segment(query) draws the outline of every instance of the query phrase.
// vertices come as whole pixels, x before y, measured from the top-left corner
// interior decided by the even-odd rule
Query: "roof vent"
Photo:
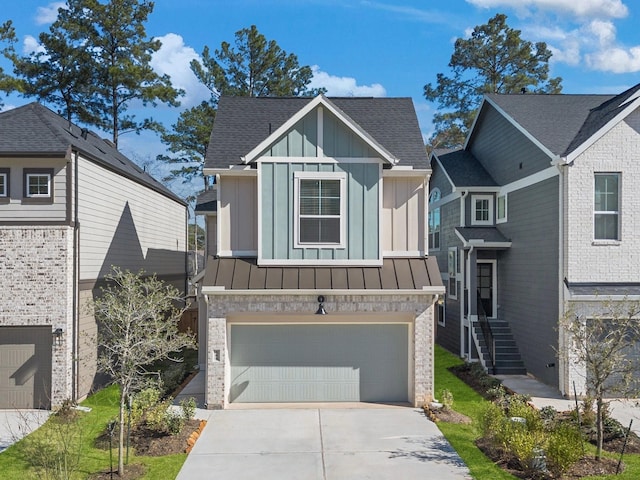
[[[86,140],[88,135],[88,129],[86,128],[82,128],[81,131],[81,137]]]
[[[526,87],[522,87],[521,90],[521,94],[526,94],[527,92]]]

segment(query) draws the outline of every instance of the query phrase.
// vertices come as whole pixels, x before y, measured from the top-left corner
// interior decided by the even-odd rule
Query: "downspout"
[[[468,292],[466,307],[467,311],[467,321],[469,325],[468,332],[468,340],[469,350],[467,360],[470,361],[472,356],[472,350],[473,340],[472,336],[471,313],[471,303],[470,299],[471,295],[470,287],[471,281],[470,275],[471,257],[474,250],[474,245],[472,244],[468,252],[466,261],[467,265],[465,275],[465,280]],[[464,293],[465,289],[463,288],[462,295],[464,299]]]
[[[462,280],[462,291],[459,295],[460,301],[460,310],[459,314],[460,320],[460,352],[464,354],[465,353],[464,344],[464,327],[465,307],[468,309],[468,306],[465,306],[465,297],[464,294],[468,267],[465,267],[465,271]],[[466,196],[468,195],[468,191],[462,191],[460,199],[460,227],[465,227],[465,206]],[[468,262],[469,257],[467,257],[465,264]]]
[[[74,216],[73,239],[73,302],[72,310],[73,318],[72,367],[72,400],[77,402],[79,389],[79,371],[78,367],[80,318],[79,313],[79,236],[78,194],[79,190],[79,167],[78,163],[79,155],[78,151],[75,151],[74,157]]]
[[[189,207],[188,202],[185,208],[185,266],[184,273],[185,271],[184,287],[185,309],[187,306],[189,291],[189,231],[188,233],[189,225]],[[193,253],[197,263],[196,249]],[[194,238],[196,238],[196,230],[194,227]],[[197,250],[197,239],[196,241],[196,248]],[[194,276],[197,272],[193,272]]]
[[[565,223],[564,211],[566,190],[565,186],[566,170],[564,167],[567,167],[566,158],[558,157],[555,163],[559,171],[559,179],[558,232],[558,319],[562,318],[565,313],[565,291],[564,287],[565,269],[564,263],[565,261],[565,241],[564,237]],[[568,381],[568,366],[566,361],[563,361],[563,354],[557,359],[558,369],[558,386],[561,393],[566,396],[569,392],[566,390],[570,387],[565,383]],[[565,344],[563,331],[558,328],[558,350],[564,353]]]

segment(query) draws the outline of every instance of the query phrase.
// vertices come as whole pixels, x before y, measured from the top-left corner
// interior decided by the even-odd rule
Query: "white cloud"
[[[309,86],[311,88],[319,88],[324,87],[327,91],[327,96],[363,96],[382,97],[386,96],[386,89],[380,84],[376,83],[369,85],[357,85],[356,79],[351,77],[342,77],[331,75],[320,70],[319,66],[312,65],[313,76]]]
[[[519,12],[532,14],[534,10],[543,10],[574,15],[581,17],[590,18],[604,17],[609,18],[625,18],[628,14],[628,7],[620,0],[465,0],[471,4],[483,8],[492,8],[505,7],[512,8]]]
[[[53,2],[48,5],[44,7],[38,7],[36,13],[35,20],[38,25],[48,24],[53,23],[57,19],[58,13],[58,9],[62,8],[66,8],[66,2]]]
[[[585,55],[585,59],[589,67],[596,70],[606,71],[616,73],[627,73],[640,71],[640,45],[626,49],[615,47],[600,50],[596,52]]]
[[[162,42],[161,48],[152,55],[151,65],[155,71],[161,75],[166,74],[170,76],[174,87],[183,89],[186,95],[180,100],[183,107],[189,107],[197,104],[209,97],[209,92],[207,88],[201,84],[190,69],[190,62],[195,59],[199,59],[199,56],[192,47],[185,45],[183,38],[179,35],[173,33],[169,33],[161,37],[156,38]]]
[[[23,53],[26,55],[30,55],[34,53],[38,53],[40,52],[44,53],[46,50],[38,41],[36,38],[30,35],[25,35],[23,42]]]

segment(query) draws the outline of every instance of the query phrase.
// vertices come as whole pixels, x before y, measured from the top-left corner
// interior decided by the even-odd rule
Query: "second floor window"
[[[430,193],[429,198],[428,230],[429,234],[429,248],[436,250],[440,248],[440,207],[434,208],[431,206],[433,204],[441,199],[441,195],[440,190],[436,188]]]
[[[493,196],[489,195],[473,195],[472,198],[471,225],[489,225],[493,224]]]
[[[47,173],[27,173],[25,182],[26,192],[26,197],[51,197],[51,175]]]
[[[594,239],[599,240],[620,240],[619,225],[619,197],[620,173],[595,173],[595,180],[594,211]]]
[[[8,169],[0,169],[0,197],[8,197],[9,195],[9,173]]]
[[[296,243],[300,246],[313,245],[313,246],[324,245],[334,247],[344,245],[344,215],[345,195],[344,190],[345,174],[328,175],[324,178],[310,178],[302,172],[298,172],[297,179],[297,206],[298,218]]]

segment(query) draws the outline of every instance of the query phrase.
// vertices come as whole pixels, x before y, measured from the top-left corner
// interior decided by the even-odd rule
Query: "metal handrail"
[[[495,375],[495,365],[496,349],[494,336],[480,297],[480,293],[478,290],[477,295],[477,315],[479,324],[489,353],[491,365],[491,373]]]

